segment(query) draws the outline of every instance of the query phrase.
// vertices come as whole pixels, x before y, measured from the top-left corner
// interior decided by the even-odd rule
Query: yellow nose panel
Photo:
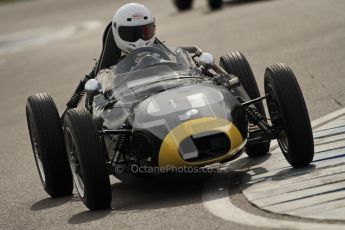
[[[231,122],[227,120],[222,118],[208,117],[201,118],[190,120],[183,123],[172,129],[164,139],[161,146],[159,154],[159,166],[163,167],[168,166],[198,166],[212,163],[221,161],[226,159],[233,155],[237,152],[244,141],[237,127]],[[226,134],[230,140],[231,148],[229,152],[222,156],[217,158],[205,161],[187,162],[183,160],[179,152],[179,146],[182,141],[187,137],[201,133],[207,132],[209,131],[215,131],[222,132]]]

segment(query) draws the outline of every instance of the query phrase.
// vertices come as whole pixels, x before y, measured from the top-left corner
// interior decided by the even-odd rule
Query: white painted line
[[[313,128],[315,128],[322,125],[323,124],[329,121],[341,116],[345,114],[345,108],[342,108],[324,116],[312,121],[311,124]]]
[[[202,199],[204,207],[210,212],[214,215],[225,220],[238,224],[242,225],[251,226],[257,228],[282,229],[314,230],[338,230],[345,229],[345,225],[336,224],[316,223],[298,222],[287,220],[282,220],[274,219],[256,215],[245,211],[234,205],[231,201],[229,197],[228,184],[228,180],[224,179],[213,179],[206,183],[203,190],[202,195]]]
[[[89,20],[91,21],[87,21],[74,25],[68,25],[60,28],[46,27],[38,28],[16,32],[12,34],[0,35],[0,52],[14,52],[22,49],[27,47],[34,46],[42,45],[55,40],[63,40],[74,35],[80,31],[88,31],[96,29],[102,25],[102,21],[93,20]]]

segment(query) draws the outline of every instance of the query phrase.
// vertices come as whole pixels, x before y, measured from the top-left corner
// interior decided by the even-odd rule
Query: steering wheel
[[[124,69],[122,69],[122,72],[127,72],[135,65],[135,61],[136,57],[139,53],[144,53],[144,52],[148,54],[157,54],[162,58],[168,61],[172,60],[171,59],[164,51],[158,48],[153,46],[154,47],[142,47],[134,50],[126,56],[126,59],[131,61],[128,64],[127,62],[127,67]],[[124,68],[123,66],[122,68]]]
[[[136,56],[137,54],[142,52],[153,53],[160,54],[158,55],[164,59],[169,61],[170,59],[170,57],[162,50],[156,47],[152,46],[153,47],[142,47],[134,50],[126,56],[129,58]]]

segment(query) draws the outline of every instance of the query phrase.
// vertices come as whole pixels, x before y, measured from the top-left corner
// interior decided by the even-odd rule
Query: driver
[[[153,16],[149,10],[143,5],[135,3],[128,3],[119,8],[115,13],[112,20],[112,30],[114,37],[115,43],[120,50],[122,51],[122,55],[125,55],[138,48],[149,46],[153,46],[156,37],[155,36],[156,31],[155,20]]]
[[[117,64],[123,58],[136,49],[146,47],[152,47],[155,43],[160,44],[161,42],[155,37],[156,31],[155,20],[151,12],[144,5],[136,3],[128,3],[118,9],[113,16],[112,21],[108,26],[103,37],[103,50],[100,58],[94,69],[94,74],[103,73],[101,70],[106,70]],[[148,66],[150,61],[151,63],[159,62],[159,59],[154,60],[154,56],[149,58],[144,58],[146,55],[142,55],[140,59],[139,58],[134,60],[132,70],[140,68],[142,66]],[[123,63],[119,66],[116,67],[119,69],[127,69],[126,63]],[[141,65],[140,62],[144,62]]]

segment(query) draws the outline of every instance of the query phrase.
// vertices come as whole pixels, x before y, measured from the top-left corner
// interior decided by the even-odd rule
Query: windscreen
[[[127,55],[114,66],[113,65],[112,69],[116,75],[117,75],[129,72],[136,71],[147,68],[152,66],[161,65],[173,66],[173,65],[182,67],[189,68],[194,66],[194,62],[186,51],[180,48],[169,48],[166,46],[158,44],[153,45],[155,46],[149,47],[145,47],[139,48],[133,51]]]
[[[127,55],[120,61],[116,65],[111,68],[112,73],[111,78],[106,81],[100,79],[102,83],[102,89],[112,91],[113,96],[117,97],[121,96],[125,93],[131,94],[138,91],[143,87],[149,88],[158,85],[161,87],[169,87],[172,85],[180,84],[184,83],[186,79],[191,80],[191,79],[200,78],[200,76],[194,65],[193,61],[187,52],[180,48],[170,48],[160,45],[154,45],[156,46],[136,49]]]

